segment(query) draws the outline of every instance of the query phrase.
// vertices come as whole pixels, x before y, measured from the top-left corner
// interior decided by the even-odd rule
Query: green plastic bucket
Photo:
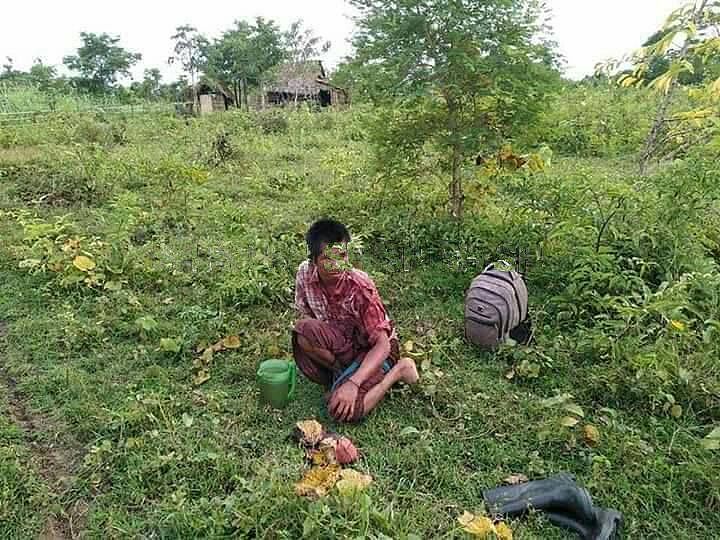
[[[260,393],[260,402],[264,404],[270,404],[273,408],[281,409],[287,406],[294,397],[296,384],[297,372],[296,364],[287,360],[273,359],[262,361],[257,372],[257,380]]]

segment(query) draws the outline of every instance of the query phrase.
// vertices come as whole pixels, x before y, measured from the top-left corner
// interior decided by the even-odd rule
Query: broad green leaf
[[[160,343],[160,348],[164,351],[178,353],[181,349],[181,343],[179,340],[170,338],[161,338]]]
[[[153,318],[149,316],[144,316],[139,318],[135,321],[138,326],[143,330],[148,332],[157,329],[158,325],[157,321]]]
[[[584,413],[583,409],[579,406],[575,404],[566,404],[563,409],[569,412],[582,418],[584,418]]]
[[[73,261],[73,265],[78,269],[82,271],[87,272],[95,268],[96,266],[95,262],[90,258],[86,256],[82,255],[77,255]]]
[[[560,420],[560,424],[565,427],[572,427],[576,426],[579,422],[579,419],[569,416],[565,416]]]
[[[189,428],[193,425],[194,421],[193,417],[186,413],[182,413],[182,421],[185,426],[185,427]]]
[[[565,393],[560,395],[545,399],[540,402],[541,406],[550,407],[562,404],[574,397],[570,393]]]

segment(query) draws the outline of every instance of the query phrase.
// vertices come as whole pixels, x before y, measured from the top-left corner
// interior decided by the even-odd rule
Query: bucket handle
[[[289,363],[290,387],[288,397],[290,400],[294,399],[295,391],[296,387],[297,373],[297,365],[294,361]]]

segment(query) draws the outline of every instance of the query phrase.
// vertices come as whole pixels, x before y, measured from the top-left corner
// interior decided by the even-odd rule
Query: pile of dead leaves
[[[196,371],[193,377],[193,383],[196,387],[202,385],[210,379],[210,368],[212,364],[215,353],[230,349],[238,349],[240,346],[240,340],[238,335],[232,335],[224,338],[211,345],[204,343],[199,344],[195,351],[200,355],[193,360],[193,366]]]
[[[473,536],[484,539],[513,540],[513,533],[510,527],[505,522],[494,523],[489,517],[483,516],[477,516],[468,512],[464,512],[462,516],[458,517],[458,521],[464,530]]]
[[[303,477],[295,486],[296,495],[312,498],[319,498],[328,494],[335,487],[341,495],[346,496],[362,491],[372,482],[372,476],[363,474],[350,468],[343,468],[343,466],[350,465],[359,459],[359,453],[350,439],[331,432],[326,432],[322,425],[313,419],[296,423],[292,434],[293,438],[305,451],[306,463],[308,467]]]

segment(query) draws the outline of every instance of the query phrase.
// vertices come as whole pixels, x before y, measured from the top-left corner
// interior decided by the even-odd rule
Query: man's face
[[[324,244],[321,252],[316,261],[319,271],[326,276],[337,276],[349,267],[348,251],[346,242],[341,244]]]

